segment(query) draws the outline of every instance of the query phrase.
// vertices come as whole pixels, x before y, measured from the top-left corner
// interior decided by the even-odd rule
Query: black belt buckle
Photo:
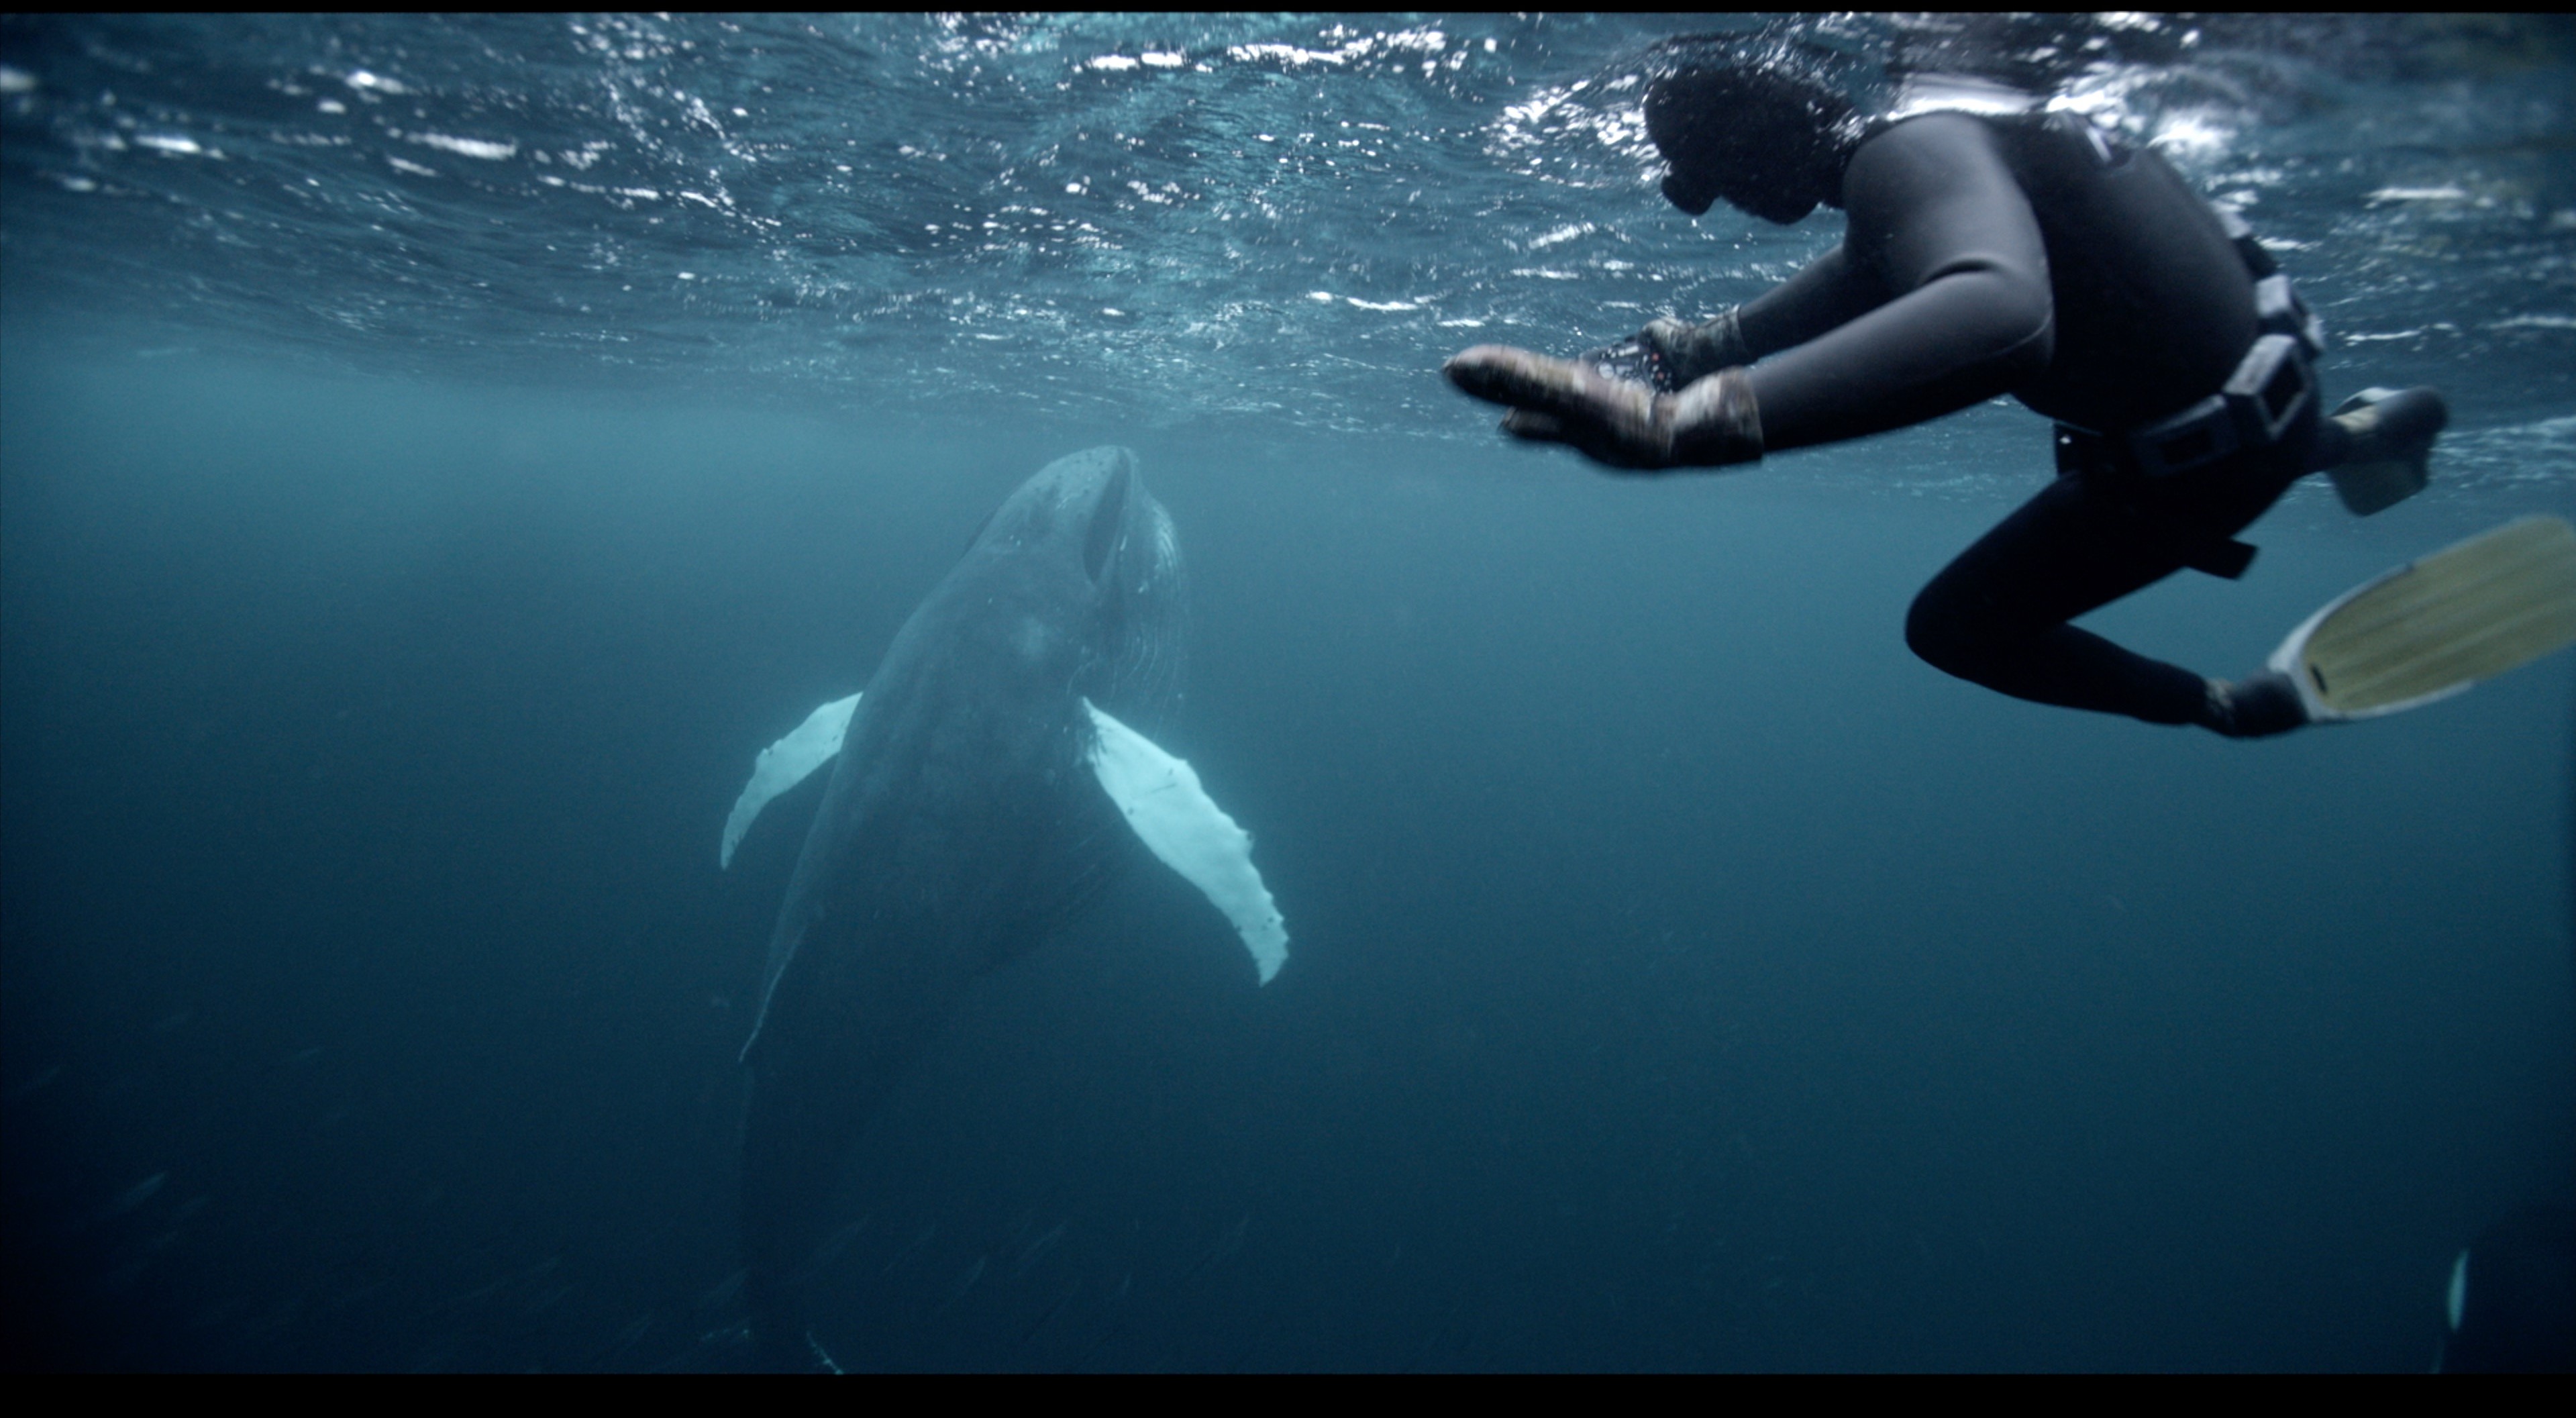
[[[2061,423],[2055,427],[2054,440],[2055,471],[2060,477],[2085,474],[2092,464],[2091,451],[2085,441],[2098,442],[2093,436]]]
[[[2099,483],[2114,484],[2134,478],[2135,469],[2126,465],[2119,441],[2073,425],[2058,423],[2055,429],[2054,447],[2056,471],[2061,476],[2077,476]]]

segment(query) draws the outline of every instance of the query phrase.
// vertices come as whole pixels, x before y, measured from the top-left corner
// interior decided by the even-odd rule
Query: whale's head
[[[1113,712],[1150,713],[1177,690],[1186,607],[1186,583],[1174,525],[1168,513],[1145,487],[1132,450],[1106,444],[1058,458],[1033,475],[994,512],[968,549],[968,557],[1028,558],[1077,575],[1088,591],[1086,623],[1091,645],[1085,693]]]

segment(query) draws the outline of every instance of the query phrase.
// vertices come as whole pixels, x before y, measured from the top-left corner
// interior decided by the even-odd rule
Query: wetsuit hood
[[[1673,205],[1696,217],[1720,199],[1765,220],[1786,225],[1802,219],[1818,205],[1840,206],[1840,178],[1858,128],[1852,103],[1829,82],[1777,52],[1766,55],[1700,60],[1676,67],[1650,80],[1642,108],[1648,132],[1669,166],[1661,188]]]

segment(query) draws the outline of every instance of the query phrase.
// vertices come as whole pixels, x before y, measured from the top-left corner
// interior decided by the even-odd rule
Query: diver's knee
[[[1919,658],[1938,669],[1958,677],[1975,679],[1974,667],[1984,659],[1980,637],[1971,630],[1969,618],[1937,581],[1920,592],[1909,609],[1905,626],[1906,645]]]

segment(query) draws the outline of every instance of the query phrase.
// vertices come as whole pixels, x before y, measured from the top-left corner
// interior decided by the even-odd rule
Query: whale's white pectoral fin
[[[802,781],[838,752],[861,695],[855,694],[817,708],[801,725],[758,754],[751,778],[733,807],[725,827],[720,848],[720,867],[728,868],[732,855],[753,821],[770,801]]]
[[[1098,733],[1092,764],[1102,786],[1148,849],[1202,892],[1231,921],[1252,956],[1261,982],[1268,984],[1288,956],[1284,921],[1251,859],[1251,837],[1206,794],[1193,768],[1084,700]]]

